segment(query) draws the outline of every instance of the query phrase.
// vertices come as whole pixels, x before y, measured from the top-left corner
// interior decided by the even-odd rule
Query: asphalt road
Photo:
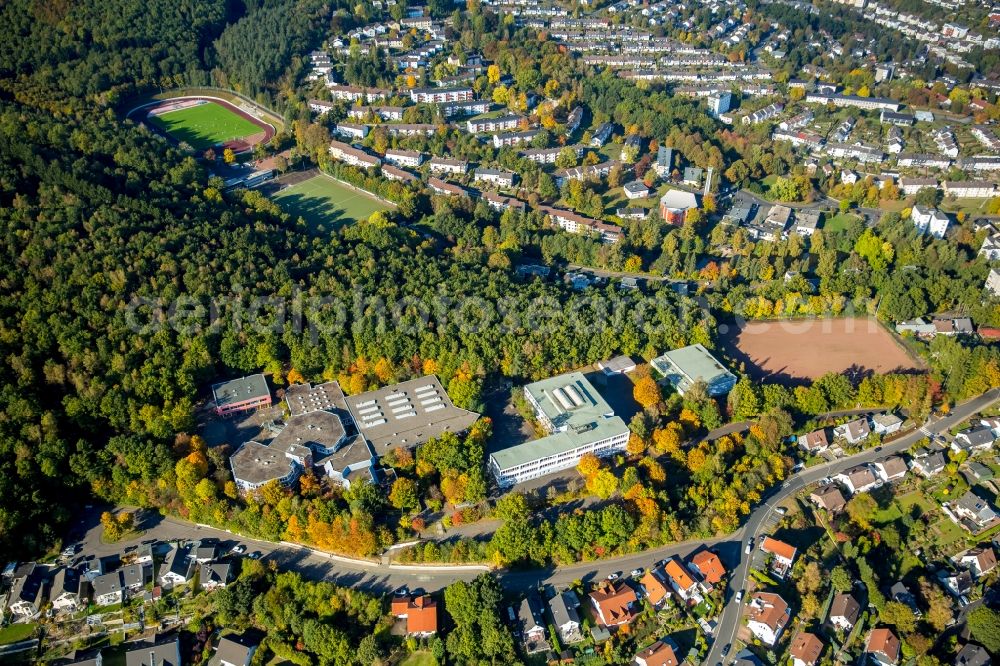
[[[500,574],[501,583],[510,592],[522,592],[545,585],[564,587],[578,580],[586,582],[605,578],[612,573],[627,574],[636,567],[648,568],[657,561],[676,555],[683,558],[706,545],[717,551],[732,574],[726,593],[727,605],[723,610],[715,633],[716,639],[704,663],[720,664],[722,647],[732,642],[740,621],[741,605],[735,602],[735,593],[745,587],[749,565],[744,549],[747,537],[752,536],[756,545],[761,534],[770,528],[776,506],[812,483],[853,466],[907,450],[929,433],[943,432],[1000,400],[1000,390],[994,389],[955,408],[949,416],[925,423],[923,428],[881,447],[806,469],[792,476],[766,498],[765,503],[752,512],[743,527],[731,534],[720,538],[691,540],[620,557],[561,567],[505,571]],[[457,580],[472,580],[485,567],[410,566],[388,565],[382,562],[364,562],[331,556],[295,546],[240,537],[225,531],[147,512],[139,526],[142,532],[134,538],[113,544],[104,543],[101,538],[100,507],[88,507],[72,528],[70,543],[82,543],[82,555],[102,557],[120,554],[125,547],[153,538],[162,541],[191,540],[209,537],[217,538],[228,548],[238,543],[245,545],[249,553],[259,552],[265,560],[273,560],[282,568],[295,571],[312,580],[324,580],[377,593],[387,593],[400,587],[436,591]]]
[[[796,494],[805,487],[825,477],[838,473],[858,464],[871,462],[891,454],[905,451],[930,433],[942,433],[1000,400],[1000,390],[994,389],[985,394],[955,407],[950,415],[933,421],[927,421],[922,428],[883,446],[806,469],[792,476],[766,499],[765,503],[752,512],[744,526],[728,538],[738,538],[736,551],[738,560],[734,567],[732,561],[725,561],[732,572],[726,594],[727,604],[721,615],[715,634],[716,638],[705,660],[705,664],[717,664],[723,661],[721,652],[725,645],[732,643],[740,623],[742,604],[737,604],[735,598],[736,592],[745,588],[748,573],[750,557],[746,556],[744,548],[748,538],[752,537],[756,548],[762,533],[767,531],[777,505]],[[731,661],[735,656],[734,648],[726,658]]]

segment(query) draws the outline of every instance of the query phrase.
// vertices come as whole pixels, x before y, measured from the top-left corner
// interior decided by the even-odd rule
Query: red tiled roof
[[[674,652],[671,646],[661,641],[657,641],[641,651],[636,656],[637,659],[641,659],[645,661],[646,666],[678,666],[678,661]]]
[[[790,648],[790,654],[793,658],[808,664],[814,664],[819,658],[824,646],[818,637],[814,634],[806,632],[801,632],[792,640]]]
[[[701,572],[707,582],[714,584],[722,581],[726,573],[726,570],[718,556],[714,553],[705,549],[694,555],[691,559],[692,564]]]
[[[770,553],[788,560],[793,560],[797,550],[791,545],[776,539],[766,536],[761,545],[761,550]]]

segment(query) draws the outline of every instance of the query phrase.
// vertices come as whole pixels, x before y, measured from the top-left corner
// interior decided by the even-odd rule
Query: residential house
[[[872,466],[879,479],[883,482],[893,482],[901,480],[905,477],[907,470],[907,465],[904,459],[899,456],[891,456],[882,460],[874,462]]]
[[[792,640],[789,649],[789,654],[793,662],[793,666],[814,666],[817,662],[825,646],[816,634],[802,631],[798,633]]]
[[[385,161],[400,167],[411,167],[415,168],[421,166],[423,159],[423,154],[417,151],[394,149],[387,149],[385,153]]]
[[[956,453],[966,452],[970,455],[990,449],[992,446],[995,438],[993,432],[988,426],[978,425],[962,431],[955,435],[950,445],[952,450]]]
[[[468,169],[468,162],[463,160],[459,160],[434,156],[429,161],[430,170],[434,173],[448,173],[458,175],[465,174]]]
[[[768,536],[763,539],[760,545],[761,551],[771,555],[771,560],[770,565],[771,571],[781,578],[785,578],[791,570],[797,552],[796,548],[787,543]]]
[[[943,471],[947,463],[946,459],[943,452],[939,451],[932,452],[926,449],[920,449],[915,454],[910,464],[911,468],[916,472],[925,478],[929,478]]]
[[[953,662],[954,666],[991,666],[991,659],[989,653],[982,646],[972,643],[966,643],[961,649]]]
[[[865,648],[865,656],[868,662],[880,666],[896,666],[899,659],[900,641],[890,629],[884,627],[871,630]]]
[[[721,560],[717,554],[709,550],[701,550],[690,558],[690,565],[693,570],[700,575],[704,583],[713,586],[723,581],[727,572]]]
[[[549,649],[550,646],[546,639],[546,627],[541,600],[535,594],[531,594],[522,601],[518,609],[516,620],[516,632],[520,639],[526,653],[531,654]]]
[[[589,145],[594,148],[600,148],[607,143],[614,131],[615,127],[613,123],[607,122],[599,126],[592,135]]]
[[[901,427],[903,422],[899,417],[891,413],[883,413],[872,416],[872,428],[876,435],[887,435],[897,432]]]
[[[165,640],[139,643],[136,647],[128,650],[125,655],[126,666],[182,666],[179,638],[175,637]]]
[[[191,551],[191,555],[197,563],[202,564],[214,561],[219,556],[219,546],[216,540],[212,539],[210,540],[203,540],[193,547]]]
[[[465,188],[431,176],[428,180],[428,186],[435,194],[447,196],[468,197],[469,193]]]
[[[790,620],[789,606],[778,594],[763,592],[758,592],[753,595],[749,605],[747,626],[751,633],[764,644],[770,647],[776,645],[784,629]]]
[[[515,173],[489,168],[478,168],[474,170],[474,182],[486,182],[502,188],[512,188],[515,181]]]
[[[641,589],[651,605],[658,608],[670,595],[663,571],[658,567],[654,567],[647,571],[640,581]]]
[[[846,440],[848,444],[855,445],[867,439],[871,432],[868,420],[865,418],[859,418],[835,427],[833,431],[834,438]]]
[[[856,599],[849,593],[838,593],[832,601],[829,612],[828,621],[831,625],[847,633],[851,631],[857,622],[860,615],[860,605]]]
[[[194,571],[194,561],[189,555],[189,548],[172,545],[165,557],[160,569],[158,578],[161,585],[168,588],[177,585],[183,585],[190,581]]]
[[[890,593],[892,600],[905,605],[911,609],[916,617],[921,617],[922,614],[914,596],[902,581],[897,581],[890,589]]]
[[[85,601],[81,593],[81,578],[78,572],[71,568],[63,567],[57,571],[52,581],[49,593],[49,599],[53,607],[58,611],[74,611],[81,607]]]
[[[127,596],[137,594],[141,592],[150,578],[151,568],[147,569],[146,565],[138,564],[125,565],[121,570],[122,578],[122,583],[126,591]]]
[[[606,581],[596,590],[590,594],[590,599],[599,620],[599,624],[605,627],[612,627],[630,624],[635,616],[633,609],[638,600],[632,588],[623,581],[611,582]]]
[[[413,597],[407,596],[397,596],[393,598],[391,605],[391,612],[394,617],[406,620],[406,634],[412,636],[428,636],[438,633],[438,603],[429,595],[425,594]]]
[[[650,190],[643,181],[636,180],[625,184],[623,188],[625,194],[628,199],[636,199],[645,198],[650,195]]]
[[[201,565],[200,585],[203,589],[210,590],[220,589],[226,587],[232,578],[232,565],[226,561],[221,563],[206,563]]]
[[[978,546],[967,551],[960,557],[959,564],[967,568],[976,580],[977,579],[991,572],[997,565],[997,561],[995,553],[991,545]]]
[[[860,492],[865,492],[880,486],[881,482],[871,468],[866,465],[858,465],[834,476],[833,478],[842,484],[848,491],[850,495]]]
[[[634,659],[635,666],[679,666],[679,661],[672,646],[668,643],[664,641],[659,640],[637,653]]]
[[[797,440],[798,446],[808,453],[815,455],[823,452],[829,447],[829,443],[825,429],[821,429],[799,436]]]
[[[34,563],[26,563],[15,569],[12,575],[11,589],[7,598],[7,608],[12,614],[24,619],[34,618],[40,611],[44,601],[45,575],[44,568]]]
[[[978,531],[985,529],[1000,520],[1000,517],[990,504],[970,491],[967,491],[962,497],[949,506],[958,517],[970,522]]]
[[[215,648],[215,653],[209,661],[207,666],[249,666],[259,646],[259,642],[256,637],[250,634],[236,635],[231,634],[220,638]]]
[[[915,195],[921,190],[926,188],[935,189],[939,188],[937,179],[931,178],[915,178],[901,177],[899,183],[900,191],[906,196],[911,196]]]
[[[561,642],[565,644],[571,644],[582,640],[581,623],[579,613],[579,600],[573,590],[566,590],[549,600],[549,609]]]
[[[698,591],[697,583],[691,574],[680,560],[675,556],[668,560],[664,567],[664,571],[671,586],[679,598],[691,605],[695,604],[700,602],[702,598]]]
[[[93,599],[95,604],[101,606],[106,606],[124,603],[126,591],[122,576],[122,572],[119,570],[99,576],[93,581]]]
[[[935,575],[938,581],[945,589],[950,594],[959,601],[959,604],[963,607],[967,606],[969,602],[968,596],[972,591],[974,582],[971,572],[967,570],[963,570],[956,572],[950,570],[946,568],[942,568],[937,571]]]
[[[810,499],[817,507],[822,508],[832,513],[838,513],[844,510],[846,504],[846,500],[838,487],[834,484],[828,484],[819,488],[810,494]]]
[[[935,208],[929,208],[918,205],[914,205],[911,210],[911,218],[918,232],[922,234],[929,234],[934,237],[940,239],[944,238],[950,223],[950,218],[939,210]]]
[[[807,237],[811,237],[819,227],[823,215],[822,211],[805,209],[803,210],[797,210],[795,214],[794,231],[801,236]]]

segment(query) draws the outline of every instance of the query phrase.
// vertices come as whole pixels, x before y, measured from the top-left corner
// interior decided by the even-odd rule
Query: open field
[[[258,121],[225,102],[184,98],[177,100],[169,100],[149,110],[144,120],[179,143],[184,142],[197,151],[222,144],[239,151],[263,140],[267,140],[273,132],[265,123]]]
[[[437,661],[430,652],[423,651],[419,651],[413,653],[400,663],[400,666],[437,666]]]
[[[722,342],[727,352],[738,362],[743,362],[752,378],[795,384],[820,377],[828,372],[843,373],[855,378],[874,373],[886,373],[894,371],[912,371],[921,369],[919,362],[910,356],[882,326],[872,319],[858,318],[839,318],[750,322],[734,328],[725,335]]]
[[[314,177],[282,189],[273,197],[278,204],[295,218],[302,217],[311,226],[349,223],[368,218],[373,212],[390,210],[391,206],[373,197],[352,189],[320,173]]]

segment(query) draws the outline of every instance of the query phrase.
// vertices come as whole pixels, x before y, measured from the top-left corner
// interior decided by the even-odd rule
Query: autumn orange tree
[[[659,386],[653,378],[648,374],[639,378],[635,383],[633,389],[633,396],[637,403],[645,409],[654,406],[662,401],[662,393]]]

